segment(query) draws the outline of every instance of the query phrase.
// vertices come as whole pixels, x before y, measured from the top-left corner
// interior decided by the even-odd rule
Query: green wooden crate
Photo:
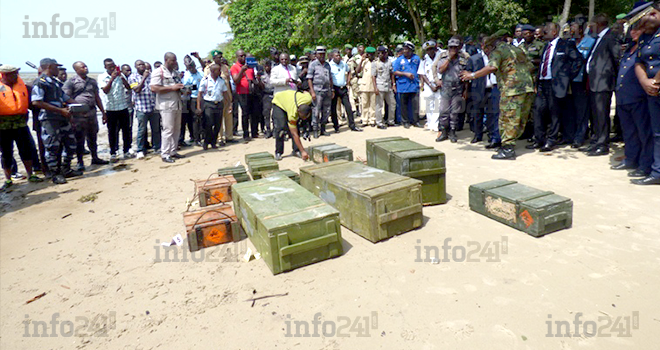
[[[393,141],[400,140],[406,140],[408,139],[403,137],[397,136],[387,137],[366,140],[367,163],[370,166],[375,167],[375,153],[373,152],[373,148],[380,143]]]
[[[343,254],[339,212],[290,179],[283,177],[270,177],[259,180],[232,185],[234,209],[240,223],[249,238],[274,275]]]
[[[262,178],[264,172],[275,171],[279,170],[279,164],[274,159],[262,158],[261,159],[251,160],[248,164],[249,171],[251,176],[253,180],[257,180]]]
[[[358,163],[339,160],[330,162],[308,166],[300,168],[301,185],[340,211],[341,224],[361,236],[373,242],[377,242],[422,226],[421,181],[377,169]]]
[[[267,171],[263,173],[263,177],[268,178],[266,177],[280,176],[284,176],[289,178],[299,184],[300,182],[300,178],[298,174],[298,173],[288,169],[282,169],[284,170],[272,171]]]
[[[353,161],[353,151],[349,148],[339,145],[332,143],[325,144],[312,146],[308,148],[308,153],[315,164],[316,163],[322,163],[334,160],[338,160],[341,159],[349,161]]]
[[[502,179],[498,179],[478,184],[470,185],[469,194],[470,209],[536,237],[537,237],[566,228],[572,227],[572,213],[573,203],[569,198],[557,195],[550,191],[544,191],[517,183],[518,182]]]
[[[445,154],[431,147],[422,145],[407,139],[394,139],[370,144],[368,139],[367,150],[368,150],[367,161],[372,160],[370,166],[405,176],[417,179],[422,181],[422,200],[424,205],[430,205],[443,204],[447,202],[446,191],[446,177]]]
[[[257,152],[259,153],[246,154],[245,156],[245,160],[246,164],[248,164],[252,161],[262,159],[274,159],[274,156],[268,152]]]
[[[233,175],[236,180],[239,183],[247,181],[250,181],[246,168],[242,165],[235,167],[230,167],[222,168],[218,169],[218,175],[220,176]]]

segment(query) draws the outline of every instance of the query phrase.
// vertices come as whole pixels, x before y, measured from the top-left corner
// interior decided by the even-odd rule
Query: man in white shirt
[[[155,109],[159,111],[161,115],[162,125],[161,140],[161,157],[164,163],[173,163],[176,158],[184,158],[184,156],[177,153],[177,142],[180,135],[182,107],[181,91],[184,86],[181,82],[181,78],[177,68],[177,59],[175,53],[167,52],[164,57],[164,64],[154,70],[151,74],[151,81],[150,88],[156,95]]]
[[[221,76],[221,67],[215,63],[210,65],[210,74],[201,80],[198,93],[196,100],[196,115],[204,115],[201,120],[204,132],[205,130],[203,148],[205,151],[209,145],[213,148],[217,148],[217,140],[219,132],[222,126],[222,120],[224,108],[223,101],[231,101],[226,83]]]
[[[270,83],[274,89],[273,95],[279,92],[287,90],[297,90],[297,85],[299,82],[297,68],[290,64],[289,55],[283,52],[279,57],[279,65],[274,66],[271,68]]]
[[[429,40],[423,44],[422,48],[426,51],[426,54],[421,62],[419,66],[418,73],[421,82],[423,82],[423,89],[421,93],[421,96],[426,106],[427,123],[426,127],[432,131],[438,131],[438,122],[440,115],[440,108],[439,104],[440,98],[440,90],[435,81],[435,76],[432,68],[439,55],[437,55],[437,43],[433,40]]]

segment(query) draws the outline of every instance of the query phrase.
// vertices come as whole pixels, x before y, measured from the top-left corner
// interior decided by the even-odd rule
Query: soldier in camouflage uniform
[[[361,73],[359,74],[356,72],[358,67],[361,65],[362,56],[364,53],[365,48],[363,44],[358,44],[357,49],[358,53],[354,55],[349,59],[348,58],[347,64],[349,69],[348,78],[350,90],[349,91],[352,96],[354,103],[354,108],[356,112],[355,117],[355,121],[356,125],[362,124],[361,113],[360,106],[361,106],[358,80],[362,77]]]
[[[461,77],[464,81],[468,81],[485,76],[492,73],[496,74],[499,89],[501,94],[500,105],[499,127],[502,140],[502,146],[496,155],[492,155],[492,159],[516,159],[515,146],[516,139],[521,136],[529,117],[534,91],[531,70],[531,64],[523,50],[512,45],[507,44],[504,40],[506,33],[504,29],[485,40],[483,49],[489,57],[489,65],[474,73],[463,71]]]
[[[523,25],[522,34],[523,32],[524,43],[520,46],[527,55],[528,59],[533,64],[532,75],[533,79],[537,78],[539,68],[541,61],[541,54],[545,45],[545,44],[542,40],[538,40],[534,37],[535,27],[529,24]]]

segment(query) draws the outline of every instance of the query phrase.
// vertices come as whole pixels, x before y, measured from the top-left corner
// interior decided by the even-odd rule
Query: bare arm
[[[298,129],[295,127],[291,127],[291,125],[289,125],[289,129],[293,140],[296,145],[300,151],[303,160],[307,160],[308,159],[308,155],[303,146],[299,136]]]

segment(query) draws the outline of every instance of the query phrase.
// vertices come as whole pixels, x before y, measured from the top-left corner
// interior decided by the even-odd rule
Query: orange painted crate
[[[231,205],[227,204],[208,205],[198,210],[183,213],[183,219],[186,230],[190,251],[193,252],[205,248],[229,242],[236,242],[240,240],[239,227],[237,218]]]
[[[237,183],[233,176],[229,175],[211,178],[204,180],[196,180],[195,183],[196,191],[199,197],[199,202],[201,207],[205,207],[209,205],[232,202],[231,191],[231,186]]]

